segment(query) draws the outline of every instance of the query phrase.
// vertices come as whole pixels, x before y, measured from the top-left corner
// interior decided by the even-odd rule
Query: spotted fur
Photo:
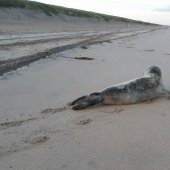
[[[162,74],[160,68],[156,66],[149,66],[144,72],[143,76],[139,78],[126,82],[116,85],[109,87],[99,92],[90,94],[91,95],[81,97],[77,99],[71,103],[72,109],[77,110],[84,109],[87,107],[102,103],[103,104],[110,104],[114,105],[119,104],[133,104],[145,101],[151,100],[162,95],[170,96],[170,91],[165,88],[164,87],[162,81]]]

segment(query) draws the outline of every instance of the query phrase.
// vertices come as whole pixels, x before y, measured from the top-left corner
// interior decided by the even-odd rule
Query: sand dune
[[[119,29],[126,28],[127,24],[127,23],[119,21],[112,21],[108,22],[102,19],[89,18],[85,17],[76,17],[70,16],[63,14],[58,15],[60,16],[48,16],[42,12],[38,12],[32,11],[25,9],[16,9],[0,8],[0,23],[1,25],[0,29],[0,33],[13,34],[30,33],[35,32],[39,33],[50,32],[63,32],[67,31],[84,30],[97,30],[99,31],[107,29],[115,29],[115,28]],[[128,25],[129,27],[133,27],[134,23]],[[135,23],[136,27],[138,24]],[[140,24],[139,24],[140,27],[142,25]]]

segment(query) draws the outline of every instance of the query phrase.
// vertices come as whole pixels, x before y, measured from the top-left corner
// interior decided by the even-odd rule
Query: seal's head
[[[162,73],[159,67],[153,65],[153,66],[148,67],[144,72],[144,75],[147,76],[153,74],[151,75],[156,75],[160,77],[161,78],[162,77]]]

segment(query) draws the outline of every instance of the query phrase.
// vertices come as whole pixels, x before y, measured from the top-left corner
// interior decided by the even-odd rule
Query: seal
[[[79,110],[87,108],[87,107],[99,104],[116,105],[133,104],[151,100],[156,98],[160,96],[165,96],[170,97],[170,91],[164,87],[162,79],[162,73],[160,68],[156,66],[153,65],[144,70],[143,76],[130,81],[125,82],[120,84],[114,85],[103,90],[99,92],[96,92],[86,96],[83,96],[77,99],[70,103],[71,106],[73,110]]]

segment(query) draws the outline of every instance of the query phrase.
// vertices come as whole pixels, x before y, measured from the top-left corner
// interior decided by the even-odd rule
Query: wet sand
[[[170,57],[169,43],[170,41],[170,29],[163,28],[148,32],[148,27],[137,33],[133,30],[130,35],[126,32],[121,34],[112,32],[111,36],[107,37],[99,37],[88,44],[81,44],[71,49],[65,50],[59,53],[55,53],[45,58],[21,67],[16,70],[5,73],[0,77],[0,143],[0,169],[7,170],[11,169],[18,170],[80,170],[126,170],[168,170],[170,166],[169,159],[170,161],[170,137],[169,133],[170,123],[170,109],[169,100],[163,98],[159,98],[148,103],[142,103],[133,105],[111,106],[98,106],[80,111],[74,111],[67,107],[67,103],[80,96],[103,89],[111,85],[120,83],[134,78],[140,76],[145,68],[150,65],[158,65],[162,70],[164,83],[166,87],[170,89],[170,67],[169,69]],[[75,59],[83,57],[93,58],[93,60],[83,60]],[[15,59],[21,57],[20,52],[15,52]],[[39,51],[43,48],[41,42],[37,48]],[[29,50],[25,52],[25,56],[31,53],[31,47]],[[55,47],[50,44],[48,50]]]
[[[152,28],[147,28],[135,29],[130,29],[99,31],[79,31],[75,32],[55,33],[40,33],[42,34],[37,33],[6,36],[0,36],[0,56],[2,56],[0,59],[0,76],[7,72],[14,70],[39,60],[50,56],[57,53],[74,48],[80,46],[85,47],[94,44],[105,42],[110,42],[113,40],[129,37],[135,36],[139,34],[143,34],[157,30],[159,27]]]

